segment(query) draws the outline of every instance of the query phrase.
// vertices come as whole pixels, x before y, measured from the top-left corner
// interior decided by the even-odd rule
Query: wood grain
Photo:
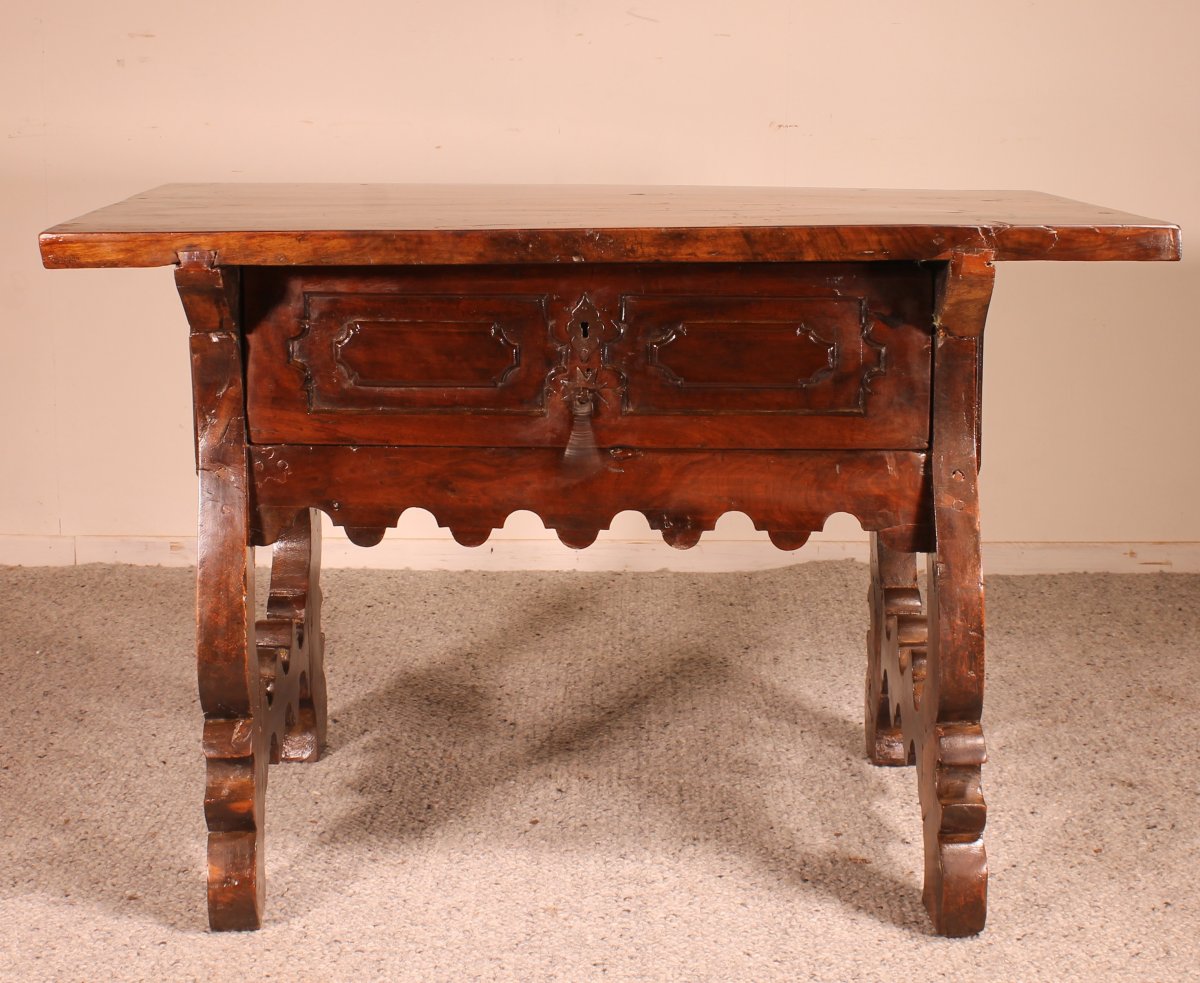
[[[260,709],[262,697],[255,635],[253,553],[250,544],[249,490],[237,271],[218,268],[211,253],[185,253],[176,272],[176,283],[191,330],[192,371],[200,499],[197,550],[197,659],[201,708],[204,713],[203,745],[206,762],[205,814],[208,827],[208,900],[211,927],[219,930],[257,928],[261,924],[265,887],[262,839],[268,747]]]
[[[782,548],[795,549],[835,511],[851,511],[867,529],[882,531],[897,545],[915,549],[927,540],[928,489],[927,456],[916,452],[757,452],[612,449],[604,452],[599,470],[580,473],[564,467],[561,451],[547,448],[486,449],[308,446],[271,445],[251,448],[257,544],[271,543],[299,507],[315,506],[371,544],[410,507],[426,508],[462,545],[480,546],[514,510],[532,510],[571,547],[588,546],[620,510],[641,511],[672,545],[686,549],[726,511],[743,511]]]
[[[249,429],[254,443],[326,443],[452,446],[565,446],[586,402],[588,429],[599,446],[925,449],[928,444],[933,270],[915,263],[808,264],[696,264],[386,268],[379,270],[247,270],[244,277]],[[368,338],[377,352],[375,377],[365,376],[353,348]],[[447,345],[448,321],[488,353],[487,359],[470,360],[471,347],[460,341]],[[810,358],[789,380],[779,375],[791,348]]]
[[[890,549],[873,533],[870,550],[871,584],[868,599],[870,621],[867,633],[867,671],[865,691],[865,731],[867,756],[875,765],[899,766],[915,764],[915,748],[910,756],[910,746],[921,735],[911,736],[918,719],[921,690],[924,681],[928,630],[922,599],[918,586],[915,553]],[[909,722],[909,734],[905,734],[904,719]]]
[[[978,382],[983,330],[995,272],[990,254],[958,255],[940,271],[935,339],[933,429],[930,457],[933,539],[928,555],[927,600],[924,606],[917,586],[915,556],[876,536],[872,537],[871,627],[868,633],[868,665],[865,706],[867,756],[881,765],[916,764],[924,827],[925,867],[923,898],[937,932],[952,937],[981,932],[986,920],[988,870],[983,838],[987,812],[981,784],[981,767],[986,759],[982,725],[984,670],[984,588],[981,568],[978,499]]]
[[[188,253],[176,271],[177,286],[190,326],[200,500],[197,551],[197,658],[206,770],[205,814],[208,828],[208,902],[210,926],[216,930],[251,930],[260,927],[265,897],[264,828],[268,763],[283,760],[317,760],[325,734],[325,691],[320,624],[319,526],[315,512],[297,508],[280,526],[265,620],[254,622],[254,568],[250,529],[250,499],[237,271],[214,266],[212,253]]]
[[[925,904],[939,933],[954,937],[981,932],[986,918],[988,869],[982,836],[987,816],[979,775],[986,756],[981,722],[984,690],[984,589],[981,558],[978,481],[979,387],[983,334],[995,272],[991,253],[956,255],[944,269],[939,289],[934,356],[935,383],[931,459],[935,553],[928,554],[928,674],[921,706],[923,744],[918,753],[919,786],[925,833]]]
[[[847,189],[456,185],[170,184],[50,228],[40,238],[46,267],[173,266],[180,251],[203,249],[217,253],[223,265],[335,265],[650,262],[838,261],[947,259],[954,251],[989,250],[1000,260],[1162,260],[1179,258],[1179,229],[1168,223],[1039,193],[1024,191],[899,191]]]
[[[326,734],[318,508],[363,546],[376,544],[407,507],[427,508],[460,544],[479,545],[515,510],[533,510],[569,547],[584,548],[624,509],[639,510],[672,547],[690,548],[728,511],[742,511],[782,549],[796,549],[836,511],[851,512],[873,536],[865,705],[867,756],[880,765],[916,764],[925,838],[924,901],[938,933],[958,937],[982,930],[987,904],[986,809],[981,787],[984,624],[978,488],[983,332],[997,260],[1178,260],[1179,228],[1166,223],[1031,192],[834,191],[809,189],[346,185],[168,185],[48,230],[40,241],[46,266],[178,266],[175,277],[190,325],[200,513],[197,580],[197,648],[207,776],[210,924],[216,929],[254,929],[262,923],[264,798],[269,762],[316,760]],[[275,544],[267,617],[254,623],[252,546]],[[917,590],[916,553],[928,554],[927,598]]]

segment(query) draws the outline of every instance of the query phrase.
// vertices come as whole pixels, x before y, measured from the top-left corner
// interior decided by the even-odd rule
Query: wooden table
[[[983,331],[997,260],[1171,260],[1179,258],[1179,229],[1160,222],[1036,193],[667,188],[241,184],[164,186],[48,230],[40,239],[46,267],[172,266],[190,327],[200,505],[197,581],[198,662],[207,781],[209,915],[213,929],[258,928],[264,903],[263,808],[268,762],[317,760],[325,735],[317,509],[325,512],[358,545],[373,545],[410,505],[429,509],[461,544],[482,544],[514,509],[534,510],[570,547],[585,548],[620,510],[638,509],[674,547],[692,547],[725,511],[742,510],[782,549],[795,550],[836,511],[850,511],[871,534],[872,572],[866,689],[866,754],[878,765],[917,764],[926,858],[924,899],[938,933],[961,936],[981,931],[986,913],[985,802],[981,791],[984,618],[977,487]],[[275,545],[266,618],[255,623],[252,547]],[[916,553],[928,555],[927,598],[917,590]]]

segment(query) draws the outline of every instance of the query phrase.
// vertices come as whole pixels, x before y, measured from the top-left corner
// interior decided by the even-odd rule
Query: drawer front
[[[309,411],[317,415],[361,411],[387,413],[432,413],[469,409],[476,412],[541,414],[545,377],[551,366],[545,362],[545,310],[542,298],[481,295],[459,296],[357,292],[313,293],[304,294],[303,333],[288,344],[291,361],[305,369]]]
[[[271,443],[542,447],[595,442],[600,448],[924,448],[928,441],[932,272],[915,264],[852,264],[409,268],[377,270],[246,269],[243,282],[248,355],[248,419],[252,442]]]
[[[881,370],[882,345],[868,339],[867,309],[862,297],[804,298],[627,296],[621,300],[622,320],[630,337],[621,364],[627,376],[626,410],[634,414],[706,414],[730,412],[818,414],[863,413],[869,380]]]

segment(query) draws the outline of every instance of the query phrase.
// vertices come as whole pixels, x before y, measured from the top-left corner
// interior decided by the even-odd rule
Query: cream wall
[[[0,462],[0,543],[52,544],[93,536],[187,537],[193,530],[194,504],[185,327],[168,270],[46,272],[39,265],[35,235],[50,224],[165,181],[435,181],[1035,188],[1181,223],[1186,251],[1200,215],[1200,5],[1188,0],[1021,2],[664,2],[660,0],[475,2],[69,2],[6,5],[0,55],[0,305]],[[1195,261],[1180,264],[1008,264],[1001,267],[989,330],[985,414],[985,539],[996,541],[1198,541],[1200,282]],[[508,538],[538,536],[541,525],[527,516],[511,520]],[[401,531],[432,537],[432,522],[417,514]],[[719,533],[745,539],[748,523],[727,517]],[[856,538],[856,524],[834,520],[830,538]],[[646,532],[639,519],[620,524],[617,540]]]

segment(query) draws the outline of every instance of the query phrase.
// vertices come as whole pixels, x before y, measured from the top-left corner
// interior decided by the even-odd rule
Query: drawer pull
[[[562,396],[567,401],[571,415],[571,427],[563,457],[564,470],[575,476],[585,476],[599,471],[602,463],[593,427],[593,414],[597,408],[596,401],[605,399],[602,391],[609,386],[605,345],[619,337],[620,329],[601,313],[585,292],[572,309],[566,328],[568,344],[562,351],[566,358]]]
[[[571,386],[567,394],[572,415],[572,424],[563,459],[565,469],[577,475],[594,473],[601,467],[601,459],[592,425],[595,391],[590,384],[593,380],[580,371],[578,381]]]

